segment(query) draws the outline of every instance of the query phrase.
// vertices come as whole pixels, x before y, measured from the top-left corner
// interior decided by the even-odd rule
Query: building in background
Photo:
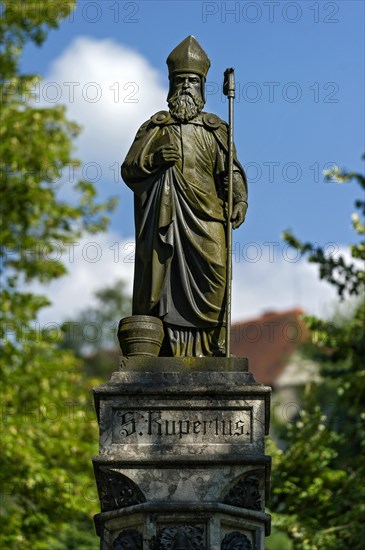
[[[318,365],[304,356],[301,352],[303,345],[309,341],[309,332],[302,318],[303,311],[299,309],[293,309],[288,311],[280,312],[268,311],[259,318],[247,321],[233,323],[231,330],[231,345],[232,353],[239,357],[247,357],[249,361],[249,368],[257,382],[273,387],[272,408],[273,415],[277,420],[291,421],[298,416],[301,406],[301,391],[308,383],[320,380],[318,372]]]

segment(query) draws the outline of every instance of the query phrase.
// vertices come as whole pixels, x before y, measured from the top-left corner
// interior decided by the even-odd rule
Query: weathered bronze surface
[[[136,315],[124,318],[120,321],[118,329],[118,337],[124,357],[145,356],[157,357],[159,354],[164,334],[162,321],[156,317],[144,315]]]
[[[135,203],[136,255],[133,300],[133,315],[148,315],[158,317],[163,321],[165,336],[160,355],[171,356],[222,356],[225,351],[226,275],[226,243],[228,164],[228,125],[216,115],[202,111],[205,101],[205,78],[210,65],[209,58],[193,36],[189,36],[171,52],[167,60],[170,83],[168,98],[169,111],[159,111],[141,126],[122,166],[122,177],[134,193]],[[247,208],[247,184],[243,169],[234,154],[232,223],[234,229],[244,221]]]

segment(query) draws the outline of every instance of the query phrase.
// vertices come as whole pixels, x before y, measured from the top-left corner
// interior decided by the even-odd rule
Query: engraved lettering
[[[160,411],[149,411],[148,414],[148,435],[155,435],[153,431],[153,427],[157,427],[157,433],[156,435],[161,436],[162,434],[162,427],[158,419],[161,415]],[[154,415],[158,414],[158,418],[153,418],[153,414]]]
[[[182,420],[184,421],[179,421],[179,434],[180,440],[184,434],[185,435],[186,435],[190,433],[190,424],[189,420]],[[183,423],[187,424],[186,425],[186,431],[183,430]]]
[[[239,436],[244,434],[244,421],[240,420],[238,420],[235,424],[236,430],[234,434],[235,435]]]
[[[223,435],[232,435],[232,422],[230,419],[228,422],[229,426],[229,430],[227,434],[226,429],[226,421],[224,420],[222,420]]]
[[[207,433],[207,424],[209,423],[209,427],[211,426],[212,422],[213,421],[209,421],[203,420],[203,435],[206,435]]]
[[[176,433],[176,429],[175,431],[176,425],[176,421],[174,420],[171,421],[167,420],[165,422],[165,431],[166,435],[175,435]],[[170,432],[169,430],[169,423],[172,427]]]
[[[174,409],[128,410],[129,411],[115,410],[113,418],[113,443],[122,443],[128,440],[128,444],[137,444],[141,443],[148,444],[156,443],[156,437],[159,444],[170,443],[174,440],[197,444],[212,436],[217,442],[227,443],[231,437],[238,443],[251,443],[251,435],[253,428],[252,421],[252,410],[249,406],[242,409],[225,410],[212,410],[192,411]]]
[[[136,432],[136,425],[134,416],[134,412],[129,411],[121,414],[121,424],[120,435],[128,437],[129,436]],[[125,426],[124,428],[122,427]]]
[[[217,418],[214,420],[215,424],[215,435],[219,435],[218,422],[218,418]]]
[[[200,427],[202,423],[198,420],[193,422],[193,433],[198,434],[200,433]]]

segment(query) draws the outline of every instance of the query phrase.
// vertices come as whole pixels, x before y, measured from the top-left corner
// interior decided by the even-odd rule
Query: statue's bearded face
[[[202,84],[200,76],[195,74],[186,73],[182,74],[179,74],[174,77],[171,94],[168,101],[169,108],[172,115],[183,122],[187,122],[193,118],[202,110],[204,103],[201,90]]]

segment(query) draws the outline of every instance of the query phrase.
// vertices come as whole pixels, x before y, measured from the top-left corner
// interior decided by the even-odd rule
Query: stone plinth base
[[[180,548],[206,550],[221,550],[223,541],[232,538],[232,534],[243,535],[241,542],[247,542],[245,546],[234,546],[227,543],[225,547],[235,549],[264,548],[264,536],[269,534],[270,524],[270,515],[261,512],[235,508],[229,505],[210,503],[204,505],[193,502],[186,502],[182,504],[161,502],[137,505],[116,511],[112,511],[99,514],[95,517],[98,535],[102,538],[101,550],[105,550],[116,547],[112,544],[123,537],[123,533],[133,540],[133,532],[140,545],[134,547],[152,550]],[[176,546],[180,534],[180,544],[183,540],[186,546]]]
[[[265,512],[265,501],[269,492],[270,460],[264,453],[264,437],[269,427],[270,388],[256,383],[247,369],[247,359],[205,358],[138,358],[124,360],[121,372],[114,373],[109,383],[94,389],[100,431],[100,455],[93,460],[102,512],[95,517],[102,550],[120,550],[126,548],[146,550],[174,549],[228,550],[238,548],[257,550],[264,548],[264,536],[269,533],[270,519]]]

